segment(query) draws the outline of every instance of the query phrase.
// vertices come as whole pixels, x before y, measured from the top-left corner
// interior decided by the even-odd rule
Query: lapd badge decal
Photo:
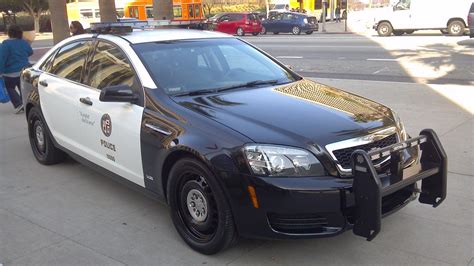
[[[104,114],[101,119],[101,127],[103,134],[107,137],[109,137],[111,135],[112,129],[112,125],[110,116],[108,114]]]

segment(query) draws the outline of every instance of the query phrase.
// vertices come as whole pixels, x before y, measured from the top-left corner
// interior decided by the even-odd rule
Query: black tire
[[[342,20],[346,20],[347,18],[347,12],[345,11],[343,11],[342,16]]]
[[[449,33],[448,32],[446,29],[443,29],[439,31],[441,32],[441,33],[445,35]]]
[[[395,30],[394,32],[393,30],[393,34],[396,36],[400,36],[404,34],[406,32],[402,31]]]
[[[28,113],[27,117],[28,119],[28,131],[30,144],[34,155],[38,162],[45,165],[50,165],[59,163],[65,160],[67,156],[64,152],[54,146],[52,138],[44,120],[40,110],[36,107],[33,107]]]
[[[168,202],[170,206],[172,220],[176,229],[185,242],[193,249],[201,253],[209,255],[214,254],[232,245],[237,239],[237,235],[230,207],[221,188],[212,172],[203,164],[197,160],[190,158],[183,158],[174,164],[170,172],[167,188]]]
[[[253,32],[252,35],[254,36],[258,36],[259,34],[259,32]]]
[[[267,34],[266,28],[264,27],[263,26],[260,33],[264,35]]]
[[[244,36],[245,35],[245,31],[240,27],[238,29],[237,27],[236,34],[239,36]]]
[[[307,31],[305,33],[308,35],[310,35],[314,32],[312,31]]]
[[[296,26],[295,25],[292,29],[292,34],[295,35],[299,35],[301,34],[301,30],[300,27]]]
[[[449,23],[448,26],[447,30],[450,35],[455,36],[461,36],[463,35],[465,30],[465,26],[463,22],[459,20],[454,20]]]
[[[274,35],[278,35],[280,33],[278,32],[273,32]]]
[[[412,34],[416,31],[414,30],[409,30],[404,32],[407,34]]]
[[[378,25],[377,30],[378,35],[381,36],[386,37],[391,35],[393,30],[393,29],[390,23],[388,22],[383,22]]]

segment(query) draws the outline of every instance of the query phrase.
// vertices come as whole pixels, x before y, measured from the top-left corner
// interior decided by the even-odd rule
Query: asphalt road
[[[347,79],[411,82],[415,81],[419,82],[437,84],[455,84],[474,85],[474,46],[464,45],[459,45],[458,42],[465,41],[469,37],[449,37],[438,34],[432,35],[418,35],[383,38],[350,34],[319,34],[295,36],[282,34],[253,37],[245,37],[246,40],[274,56],[286,64],[292,66],[295,71],[309,77]]]

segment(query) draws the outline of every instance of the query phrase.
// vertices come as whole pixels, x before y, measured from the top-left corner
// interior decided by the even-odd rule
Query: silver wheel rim
[[[386,26],[382,26],[380,31],[384,34],[386,34],[388,31],[388,27]]]
[[[37,125],[35,128],[35,134],[38,147],[40,150],[44,150],[45,143],[44,138],[44,133],[43,129],[41,125]]]
[[[243,35],[243,31],[240,27],[237,31],[237,33],[240,37],[241,36]]]
[[[195,189],[191,189],[188,193],[187,198],[187,204],[188,210],[193,219],[197,221],[198,222],[204,222],[206,219],[208,214],[208,210],[207,203],[205,196],[199,190]]]
[[[299,30],[298,27],[293,27],[293,34],[298,34]]]
[[[461,26],[458,24],[454,24],[451,28],[452,33],[456,34],[460,33],[461,29]]]

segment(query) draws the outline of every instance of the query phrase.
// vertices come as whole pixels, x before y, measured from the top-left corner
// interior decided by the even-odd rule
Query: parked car
[[[474,1],[471,5],[468,15],[467,19],[468,23],[468,25],[470,33],[470,38],[474,38]]]
[[[261,32],[262,28],[262,24],[260,20],[256,14],[252,13],[222,13],[209,19],[207,23],[207,29],[221,32],[241,36],[245,35],[246,33],[250,33],[255,36]]]
[[[467,24],[464,18],[473,0],[452,0],[448,3],[443,0],[400,0],[393,8],[385,10],[379,13],[375,19],[375,23],[373,27],[377,32],[379,36],[390,36],[392,33],[397,36],[405,34],[410,34],[418,30],[439,30],[444,33],[448,33],[454,36],[460,36],[464,34],[466,30]]]
[[[418,196],[421,203],[437,206],[446,198],[447,158],[439,140],[433,130],[425,130],[411,139],[397,114],[388,107],[359,96],[302,77],[263,51],[235,37],[216,32],[181,29],[143,30],[128,30],[103,22],[96,27],[102,29],[93,34],[83,34],[68,38],[57,44],[34,65],[22,72],[21,81],[29,139],[33,155],[40,164],[49,165],[60,163],[69,156],[168,204],[172,221],[178,233],[190,247],[204,254],[213,254],[233,244],[240,237],[294,239],[335,236],[347,230],[371,240],[381,231],[381,218],[400,209]],[[396,227],[396,221],[392,220],[391,227]]]
[[[265,34],[268,32],[272,32],[275,34],[282,32],[287,33],[291,33],[298,36],[301,32],[305,32],[307,34],[311,34],[315,31],[318,31],[318,25],[316,17],[308,16],[304,14],[292,12],[282,12],[284,13],[279,13],[272,16],[269,19],[262,22],[263,27],[261,33]]]

